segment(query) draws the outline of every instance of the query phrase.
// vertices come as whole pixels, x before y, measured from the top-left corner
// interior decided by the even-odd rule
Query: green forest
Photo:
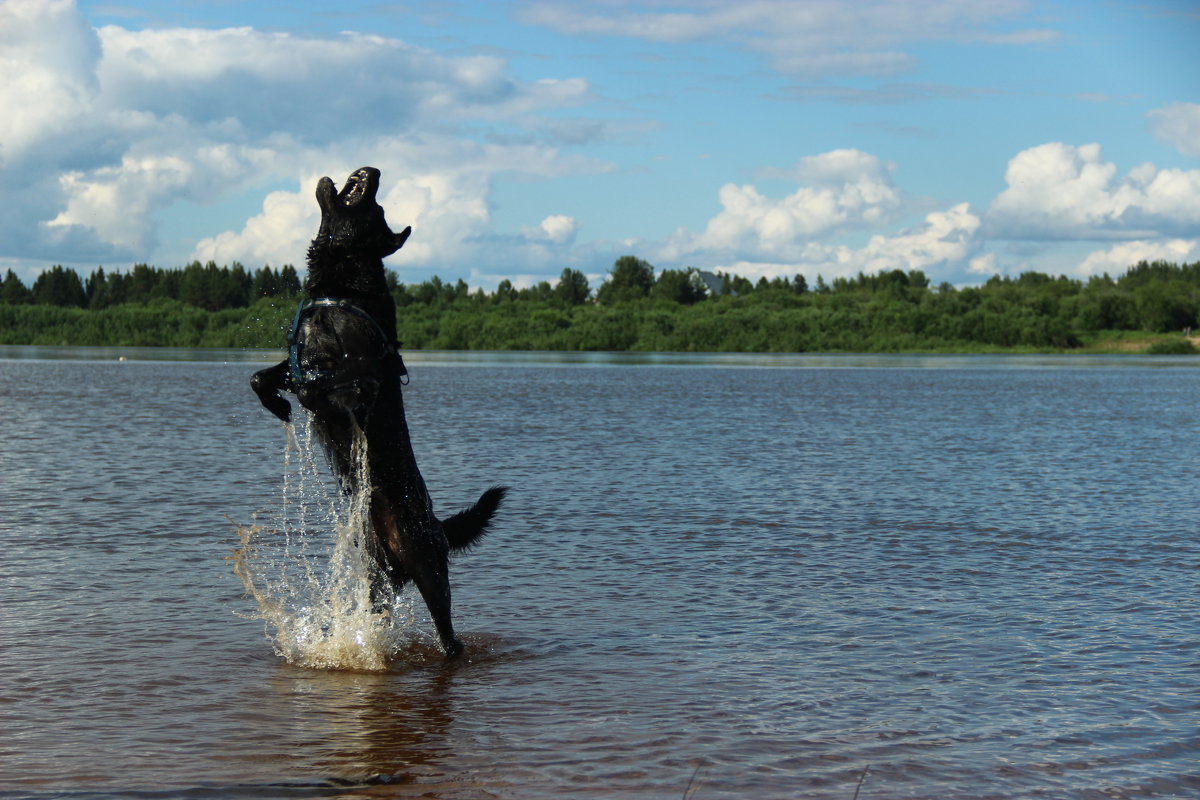
[[[465,282],[447,283],[436,277],[419,284],[403,284],[392,271],[388,280],[397,305],[397,330],[406,349],[716,352],[1098,352],[1198,353],[1190,334],[1200,312],[1200,263],[1138,262],[1118,277],[1096,276],[1083,280],[1027,272],[1018,276],[995,276],[978,286],[933,285],[921,271],[894,271],[808,283],[803,276],[754,281],[730,274],[656,268],[633,255],[618,258],[606,279],[596,287],[578,270],[564,269],[559,280],[521,289],[504,280],[494,292],[471,291]],[[32,345],[281,348],[302,289],[294,267],[248,269],[243,266],[193,263],[174,270],[138,264],[125,272],[100,269],[85,277],[58,265],[46,270],[28,287],[10,270],[0,285],[0,345]]]

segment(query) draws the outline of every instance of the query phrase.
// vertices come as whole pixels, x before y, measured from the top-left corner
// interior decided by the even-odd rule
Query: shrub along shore
[[[1099,276],[1081,280],[1029,272],[1016,277],[996,276],[976,287],[932,286],[921,271],[895,271],[807,284],[803,276],[754,283],[738,276],[703,273],[693,269],[657,271],[641,258],[618,258],[607,280],[593,290],[583,273],[566,268],[558,282],[517,289],[506,281],[490,293],[434,278],[421,284],[403,284],[390,274],[400,339],[406,349],[715,352],[1107,352],[1198,353],[1191,329],[1200,327],[1200,263],[1138,262],[1120,277]],[[84,279],[59,265],[43,272],[29,288],[10,271],[0,285],[0,344],[22,345],[280,348],[300,297],[300,281],[294,268],[247,270],[241,265],[194,264],[170,271],[140,264],[126,273],[98,270]]]

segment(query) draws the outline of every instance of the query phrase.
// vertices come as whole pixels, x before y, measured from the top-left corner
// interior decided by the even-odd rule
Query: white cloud
[[[1200,157],[1200,103],[1175,103],[1159,109],[1152,110],[1148,114],[1152,121],[1152,132],[1159,140],[1175,148],[1183,155],[1193,157]]]
[[[687,255],[686,262],[705,269],[725,271],[751,278],[789,276],[799,272],[811,277],[820,274],[827,278],[899,269],[903,271],[924,270],[938,276],[957,268],[970,254],[975,246],[980,220],[970,209],[969,204],[962,203],[945,210],[929,213],[921,225],[891,234],[876,234],[861,248],[798,239],[788,247],[785,258],[772,258],[770,252],[762,247],[735,251],[726,248],[710,251],[696,249]],[[678,261],[677,243],[670,243],[657,255],[661,258]]]
[[[995,254],[988,252],[971,259],[968,264],[967,272],[974,275],[990,276],[999,273],[996,263]]]
[[[991,202],[987,218],[990,233],[1000,238],[1027,239],[1152,238],[1200,224],[1200,170],[1187,171],[1175,169],[1160,170],[1150,163],[1133,168],[1125,178],[1118,179],[1116,165],[1102,160],[1099,144],[1076,146],[1059,143],[1047,143],[1021,152],[1010,161],[1005,176],[1007,188]]]
[[[1076,275],[1085,276],[1105,274],[1116,276],[1125,273],[1130,266],[1144,260],[1150,262],[1161,260],[1177,263],[1200,260],[1200,240],[1172,239],[1156,241],[1134,241],[1119,243],[1106,250],[1094,252],[1085,257],[1074,270]]]
[[[1005,30],[1004,25],[1028,8],[1021,0],[994,0],[985,4],[969,0],[924,0],[899,4],[885,0],[816,0],[799,4],[793,0],[746,0],[736,3],[714,0],[694,2],[690,11],[662,10],[662,4],[643,0],[547,0],[530,4],[523,12],[525,21],[571,34],[618,36],[673,43],[706,40],[729,40],[767,56],[778,71],[799,74],[890,74],[913,66],[916,58],[896,47],[923,41],[1016,45],[1039,44],[1058,38],[1052,30]]]
[[[8,0],[0,4],[0,108],[6,109],[0,116],[0,167],[11,164],[42,138],[65,134],[88,114],[98,86],[94,70],[101,57],[100,43],[95,33],[77,13],[72,0]]]
[[[795,168],[795,175],[798,181],[819,186],[844,187],[856,192],[860,189],[873,200],[892,195],[891,178],[894,166],[870,154],[854,149],[838,149],[815,156],[807,156],[800,159]]]
[[[527,239],[545,241],[557,244],[568,244],[573,241],[580,227],[580,223],[574,217],[563,215],[551,215],[542,220],[539,226],[535,228],[526,227],[521,231]]]
[[[813,279],[818,273],[827,278],[892,270],[928,270],[939,276],[958,270],[978,247],[979,218],[966,202],[928,213],[920,224],[905,230],[872,235],[860,248],[827,240],[849,231],[884,228],[903,208],[903,194],[891,181],[892,166],[872,155],[858,150],[838,150],[803,158],[790,170],[761,170],[762,177],[795,179],[803,185],[782,199],[767,198],[753,186],[726,185],[719,191],[723,210],[709,221],[701,234],[681,229],[652,253],[653,260],[735,273],[749,278],[789,276],[800,272]],[[994,268],[993,260],[985,255],[971,263],[977,268]]]
[[[315,234],[320,218],[316,203],[312,197],[290,192],[276,191],[268,194],[263,201],[262,212],[250,218],[240,232],[227,231],[201,240],[195,247],[192,259],[204,262],[212,261],[224,265],[238,260],[252,267],[268,264],[279,266],[287,263],[301,267],[309,240]],[[307,184],[315,186],[317,178],[313,177]]]
[[[900,193],[891,182],[890,167],[875,156],[855,150],[836,150],[819,155],[803,158],[790,173],[803,184],[794,192],[780,199],[769,198],[750,185],[727,184],[720,189],[719,197],[723,210],[708,222],[703,233],[677,232],[669,247],[675,260],[689,253],[707,251],[752,254],[763,258],[786,259],[798,254],[807,242],[842,229],[877,225],[887,220],[901,203]]]
[[[970,252],[974,236],[980,225],[980,219],[970,211],[968,203],[960,203],[949,209],[928,214],[923,225],[893,236],[874,236],[864,249],[852,252],[849,260],[862,265],[856,268],[869,273],[895,269],[907,270],[932,268],[961,262]]]
[[[69,228],[85,229],[118,250],[131,253],[146,252],[154,247],[158,212],[170,203],[183,200],[202,202],[253,176],[279,167],[276,153],[268,148],[221,144],[196,140],[185,131],[180,131],[179,138],[170,147],[151,141],[135,143],[117,165],[100,167],[86,171],[74,170],[61,173],[58,180],[66,208],[44,224],[53,236]],[[181,146],[190,141],[194,143],[190,149]]]

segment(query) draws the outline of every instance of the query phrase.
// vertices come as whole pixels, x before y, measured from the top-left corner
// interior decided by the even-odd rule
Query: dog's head
[[[385,219],[383,209],[377,204],[376,197],[379,185],[380,171],[372,167],[363,167],[351,173],[339,193],[330,177],[321,177],[315,194],[322,214],[321,224],[313,245],[337,251],[382,259],[400,249],[412,231],[410,226],[397,234],[391,231]]]

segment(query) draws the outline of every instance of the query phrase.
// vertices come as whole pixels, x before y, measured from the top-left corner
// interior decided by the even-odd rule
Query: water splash
[[[339,491],[325,466],[309,416],[299,415],[298,425],[287,424],[288,439],[285,451],[281,502],[276,512],[256,514],[253,524],[236,527],[242,545],[233,552],[233,567],[258,610],[250,615],[264,620],[268,637],[278,654],[290,663],[317,668],[381,671],[387,668],[390,659],[414,636],[416,621],[411,597],[396,595],[383,611],[375,609],[370,589],[379,569],[367,549],[371,541],[368,492],[364,490],[348,496]],[[364,437],[359,435],[353,446],[358,487],[370,487]]]

